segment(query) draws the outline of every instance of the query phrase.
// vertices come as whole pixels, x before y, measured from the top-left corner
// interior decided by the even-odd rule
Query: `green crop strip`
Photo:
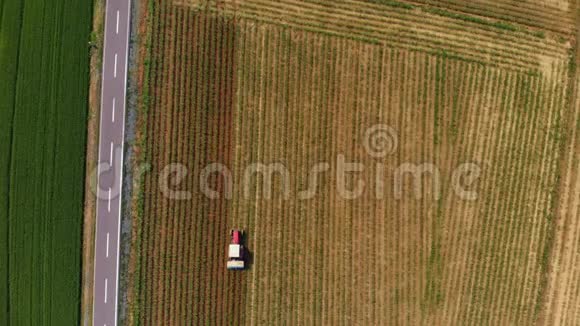
[[[400,8],[404,9],[411,10],[415,8],[413,5],[405,3],[392,0],[366,0],[367,2],[377,4],[384,5],[396,8]]]
[[[0,86],[0,325],[21,324],[48,325],[71,325],[80,323],[81,245],[85,160],[89,60],[87,43],[90,35],[91,15],[92,6],[90,2],[76,2],[31,0],[27,1],[0,1],[0,75],[3,81]]]
[[[425,7],[421,9],[426,12],[430,13],[444,17],[456,19],[479,24],[496,28],[513,32],[515,32],[519,29],[513,25],[505,22],[499,21],[495,21],[495,22],[484,19],[478,17],[461,14],[454,13],[444,10],[437,8],[429,8]]]

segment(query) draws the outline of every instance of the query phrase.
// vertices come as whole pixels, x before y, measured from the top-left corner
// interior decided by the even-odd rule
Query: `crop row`
[[[505,322],[508,317],[532,322],[535,318],[534,303],[538,300],[535,282],[543,271],[534,262],[543,253],[548,224],[543,214],[548,208],[547,192],[554,187],[553,170],[558,139],[552,136],[559,126],[556,122],[563,109],[562,102],[555,100],[566,86],[562,82],[563,66],[555,67],[555,76],[539,77],[432,57],[421,54],[365,45],[358,42],[289,30],[257,27],[241,21],[239,85],[244,85],[239,91],[235,139],[240,141],[235,156],[237,174],[241,174],[245,162],[283,162],[292,170],[291,184],[304,185],[306,169],[313,161],[328,159],[341,152],[367,163],[371,162],[358,148],[365,126],[374,121],[384,121],[398,128],[401,138],[412,142],[404,144],[397,161],[432,161],[449,173],[458,162],[475,159],[489,169],[481,187],[482,199],[474,204],[453,199],[451,189],[444,190],[442,200],[436,202],[407,200],[386,205],[368,198],[344,203],[330,187],[312,202],[259,199],[263,190],[259,183],[252,187],[256,200],[235,199],[232,217],[235,225],[245,225],[252,236],[251,247],[256,251],[251,286],[246,294],[248,322],[319,322],[331,324],[356,320],[395,322],[421,315],[426,307],[432,309],[445,305],[452,313],[425,317],[438,321]],[[293,265],[292,274],[276,258],[280,251]],[[371,241],[368,234],[393,229],[395,234],[379,233],[382,241]],[[320,289],[322,305],[316,303],[314,289]],[[378,300],[386,304],[380,312],[372,307]],[[502,305],[509,307],[509,315],[499,315]],[[333,85],[341,85],[342,89],[333,91]],[[532,252],[532,256],[520,256],[524,252]],[[431,139],[416,143],[415,139]]]
[[[285,26],[375,43],[379,43],[431,53],[445,53],[476,62],[492,63],[510,69],[517,68],[524,71],[537,70],[542,56],[560,60],[566,58],[566,50],[563,45],[550,39],[542,39],[520,32],[503,32],[477,23],[450,18],[446,16],[441,17],[424,10],[402,10],[398,9],[380,10],[373,6],[358,2],[349,2],[331,6],[323,2],[287,1],[275,4],[267,1],[257,0],[231,4],[221,11],[226,13],[271,24]]]
[[[150,89],[151,103],[148,109],[147,144],[147,159],[152,165],[152,173],[148,174],[145,187],[144,213],[142,223],[142,249],[139,279],[139,313],[136,319],[139,324],[152,325],[163,323],[203,323],[209,321],[228,323],[229,319],[239,314],[230,290],[238,275],[226,274],[223,253],[227,243],[227,206],[222,201],[209,201],[196,191],[199,187],[197,176],[205,165],[213,161],[228,160],[229,136],[228,137],[232,89],[234,28],[231,23],[189,10],[176,8],[161,2],[154,5],[154,21]],[[195,195],[188,200],[171,200],[165,197],[158,180],[167,164],[179,162],[192,170],[180,185]]]
[[[572,34],[574,22],[573,6],[572,1],[560,1],[564,4],[568,3],[568,11],[558,7],[548,6],[546,2],[534,1],[523,3],[519,3],[504,1],[474,0],[467,3],[455,0],[443,0],[436,3],[424,0],[413,0],[413,2],[450,9],[463,13],[496,19],[506,21],[514,22],[542,30],[547,30],[565,35]]]

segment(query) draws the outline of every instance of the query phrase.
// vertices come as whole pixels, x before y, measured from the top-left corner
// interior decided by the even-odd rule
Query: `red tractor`
[[[233,229],[230,231],[231,241],[228,249],[228,253],[227,270],[243,270],[245,267],[245,255],[244,248],[242,244],[243,238],[243,230]]]

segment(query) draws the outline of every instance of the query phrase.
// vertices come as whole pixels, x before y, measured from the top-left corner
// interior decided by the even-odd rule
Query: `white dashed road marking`
[[[105,278],[104,295],[104,303],[107,303],[107,299],[108,285],[108,280],[109,279]]]
[[[112,167],[113,165],[113,158],[114,144],[115,143],[111,142],[110,147],[110,158],[109,162]]]
[[[111,210],[111,190],[113,189],[109,188],[108,195],[108,212],[112,211]]]
[[[108,232],[106,235],[106,256],[108,259],[109,255],[109,241],[110,235]]]
[[[116,98],[113,98],[112,107],[112,122],[115,122],[115,110],[116,102]]]
[[[115,54],[114,59],[114,78],[118,77],[117,76],[117,66],[118,56],[119,55]]]

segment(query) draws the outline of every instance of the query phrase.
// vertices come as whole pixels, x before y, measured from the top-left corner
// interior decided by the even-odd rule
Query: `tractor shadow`
[[[251,251],[248,247],[244,247],[245,251],[245,258],[246,270],[251,270],[253,266],[254,260],[254,256],[253,251]]]

